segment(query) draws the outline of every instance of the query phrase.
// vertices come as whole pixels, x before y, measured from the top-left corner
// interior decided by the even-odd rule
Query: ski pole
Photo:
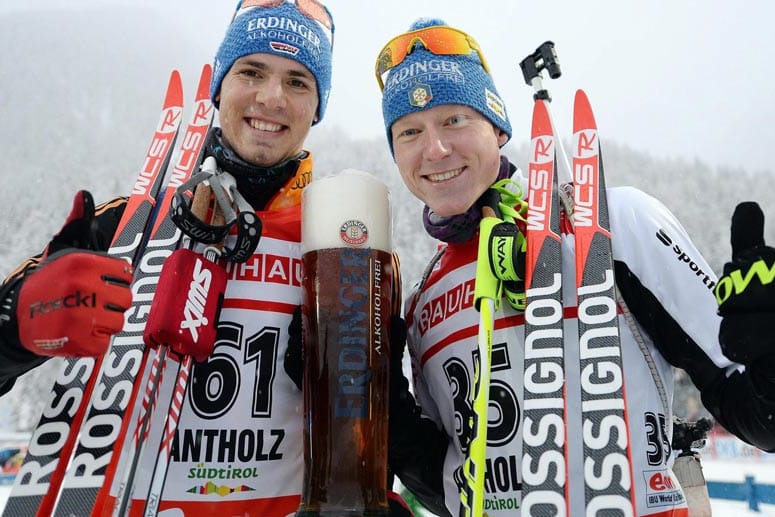
[[[181,358],[169,412],[165,419],[163,436],[159,446],[155,465],[153,469],[148,492],[145,496],[143,516],[157,515],[163,494],[163,490],[172,453],[172,444],[180,419],[193,365],[193,358],[190,354]],[[192,212],[202,220],[206,219],[213,186],[205,183],[197,186],[192,204]],[[215,244],[207,247],[204,252],[204,258],[207,263],[216,263],[222,253],[223,244]],[[216,204],[209,225],[222,225],[225,221],[220,205]],[[201,169],[215,172],[215,160],[211,158],[206,158]],[[217,266],[211,265],[206,268],[212,273]],[[160,348],[167,348],[171,344],[167,344]],[[225,276],[222,280],[225,289]],[[222,283],[213,281],[212,285]]]
[[[496,275],[493,264],[501,260],[494,257],[495,242],[502,242],[502,238],[494,237],[495,228],[505,222],[515,224],[517,219],[526,222],[522,214],[527,211],[527,204],[522,197],[522,189],[512,178],[498,181],[491,186],[485,195],[489,196],[482,208],[482,218],[480,224],[474,292],[475,308],[480,312],[477,353],[478,357],[474,363],[474,389],[473,412],[470,422],[473,435],[463,470],[466,485],[461,492],[461,500],[464,510],[463,514],[468,517],[483,515],[484,493],[484,479],[486,471],[487,415],[489,404],[492,344],[494,328],[494,314],[498,307],[504,291],[503,286],[504,277]]]
[[[494,226],[502,221],[495,216],[495,211],[490,207],[482,207],[483,217],[480,223],[479,242],[474,293],[475,306],[480,313],[478,339],[478,359],[474,365],[474,394],[472,422],[473,437],[469,446],[468,456],[464,464],[463,473],[466,484],[461,494],[465,517],[483,516],[485,463],[487,439],[487,412],[489,401],[490,373],[490,363],[492,347],[492,337],[494,326],[494,313],[499,303],[502,285],[490,268],[489,249],[489,237]]]
[[[561,139],[557,131],[556,126],[549,107],[551,96],[548,91],[543,85],[543,70],[547,71],[551,79],[555,79],[561,76],[560,64],[552,41],[547,41],[542,44],[531,54],[527,56],[519,63],[525,82],[534,88],[534,99],[536,103],[543,103],[547,111],[554,136],[555,144],[558,150],[563,174],[559,179],[561,201],[568,217],[568,221],[572,224],[573,204],[572,192],[573,174]]]
[[[526,299],[524,333],[522,420],[521,510],[524,515],[569,515],[569,503],[566,489],[567,441],[567,427],[561,423],[565,421],[566,397],[565,340],[562,314],[563,310],[562,246],[560,214],[561,206],[558,183],[554,134],[545,102],[534,102],[531,132],[531,147],[528,178],[528,211],[525,233],[525,295]]]

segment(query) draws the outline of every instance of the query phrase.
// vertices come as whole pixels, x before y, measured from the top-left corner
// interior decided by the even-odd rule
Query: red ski
[[[545,100],[537,99],[534,105],[531,139],[531,153],[529,165],[526,270],[526,294],[523,399],[522,513],[526,515],[569,515],[567,495],[567,431],[564,350],[562,281],[562,257],[560,227],[561,202],[559,196],[554,133]]]
[[[79,432],[94,435],[96,439],[104,439],[101,425],[83,428],[82,423],[96,384],[97,373],[103,368],[104,358],[113,367],[115,357],[110,354],[97,359],[83,358],[66,360],[53,386],[51,396],[38,424],[32,435],[25,460],[17,476],[3,515],[10,517],[24,515],[48,517],[52,514]],[[179,129],[183,107],[182,83],[179,72],[173,71],[169,81],[159,122],[125,209],[109,253],[126,259],[136,265],[144,245],[144,237],[156,206],[156,201]],[[120,395],[120,386],[113,386],[117,391],[100,391],[96,395],[100,401]],[[73,468],[84,468],[76,463]]]
[[[585,505],[587,514],[610,513],[634,516],[636,506],[632,481],[630,437],[624,381],[610,229],[601,151],[596,122],[586,94],[578,89],[575,97],[574,108],[572,168],[574,172],[574,225],[576,249],[576,283],[578,302],[578,321],[581,386],[582,433],[585,464]]]
[[[119,476],[129,464],[118,464],[123,455],[112,452],[122,451],[135,434],[131,427],[152,410],[156,399],[152,396],[146,405],[137,403],[138,399],[145,402],[143,390],[151,380],[154,386],[161,384],[160,379],[152,380],[149,356],[154,353],[146,348],[143,339],[145,323],[163,262],[178,247],[181,233],[168,216],[174,190],[186,181],[199,162],[201,151],[211,124],[214,110],[209,101],[210,66],[206,65],[202,70],[195,98],[196,102],[178,150],[176,162],[168,174],[169,178],[159,201],[143,252],[136,266],[132,286],[133,302],[125,317],[124,329],[113,337],[108,355],[110,362],[100,372],[95,393],[117,393],[121,396],[93,398],[87,412],[71,464],[64,479],[54,515],[65,517],[72,515],[100,515],[106,504],[105,500],[114,478]],[[168,397],[158,399],[160,405],[169,404]]]

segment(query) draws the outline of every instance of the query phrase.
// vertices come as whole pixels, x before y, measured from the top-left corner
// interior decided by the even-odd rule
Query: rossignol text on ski
[[[522,511],[531,516],[533,509],[551,509],[558,515],[568,514],[568,503],[566,497],[567,457],[567,443],[564,348],[562,281],[562,258],[560,230],[560,207],[553,131],[544,99],[536,99],[533,115],[528,183],[527,247],[525,285],[526,293],[523,401]]]
[[[109,253],[129,259],[135,267],[133,286],[133,308],[126,312],[124,330],[113,338],[109,352],[98,360],[90,359],[67,360],[55,385],[52,399],[32,437],[26,468],[17,478],[4,515],[100,515],[104,508],[111,479],[116,475],[116,464],[120,456],[111,454],[126,442],[126,428],[132,420],[123,416],[134,410],[135,417],[146,408],[136,403],[142,380],[149,378],[138,374],[146,371],[142,339],[143,319],[153,293],[154,277],[163,261],[178,245],[179,235],[160,235],[160,228],[164,226],[174,189],[185,181],[199,161],[201,152],[213,115],[207,90],[211,71],[207,64],[203,69],[191,120],[182,139],[174,167],[170,167],[174,145],[181,123],[183,107],[182,84],[177,70],[171,76],[160,122],[148,151],[144,165],[129,196],[125,210]],[[132,337],[139,330],[139,340]]]
[[[40,420],[31,437],[27,454],[17,476],[3,514],[9,517],[21,515],[51,516],[79,433],[103,433],[103,428],[82,428],[87,405],[92,397],[98,374],[106,360],[114,368],[115,356],[109,354],[99,358],[78,358],[66,360],[54,383],[48,405],[44,409]],[[182,81],[179,72],[173,71],[170,77],[160,118],[143,164],[131,192],[109,253],[126,259],[136,265],[146,241],[145,236],[157,205],[156,198],[161,188],[181,122],[183,107]],[[121,396],[124,386],[118,385],[115,390],[96,394],[101,401]],[[96,466],[91,463],[87,465],[73,464],[73,468],[89,471]],[[125,367],[132,368],[134,363],[130,360]],[[94,439],[106,439],[101,434]]]
[[[610,231],[602,162],[596,124],[586,94],[579,89],[574,100],[574,132],[571,167],[548,111],[549,94],[542,86],[542,73],[545,69],[553,79],[561,75],[553,43],[548,41],[521,62],[524,78],[535,90],[535,97],[529,177],[529,200],[527,233],[524,398],[522,483],[522,512],[531,515],[570,515],[572,510],[567,476],[570,455],[580,451],[568,451],[568,429],[581,429],[584,464],[584,513],[596,515],[599,511],[634,516],[635,505],[625,396]],[[579,356],[581,422],[569,422],[565,361],[571,345],[563,335],[563,324],[561,232],[563,216],[574,236],[576,291],[579,340],[573,353]],[[558,179],[557,158],[565,167],[565,177]]]

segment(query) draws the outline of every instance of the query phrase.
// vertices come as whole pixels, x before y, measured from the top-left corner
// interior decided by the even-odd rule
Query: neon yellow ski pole
[[[495,217],[491,208],[485,207],[483,211],[484,216],[480,223],[480,229],[474,297],[476,307],[480,314],[478,340],[478,361],[475,361],[474,378],[474,394],[472,422],[473,437],[469,446],[468,456],[464,465],[464,477],[466,484],[461,494],[465,517],[479,517],[483,516],[484,496],[484,482],[487,439],[487,414],[489,402],[490,376],[490,367],[494,321],[494,314],[498,307],[501,296],[501,283],[494,275],[489,264],[489,237],[493,227],[503,221]]]

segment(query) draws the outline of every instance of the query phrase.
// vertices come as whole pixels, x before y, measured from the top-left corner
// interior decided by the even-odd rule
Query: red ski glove
[[[72,250],[65,250],[49,257],[42,265],[25,280],[20,290],[16,312],[20,341],[25,348],[38,355],[49,356],[99,356],[107,350],[111,336],[122,328],[124,320],[123,314],[131,304],[131,292],[129,286],[132,279],[132,267],[124,261],[99,252]]]
[[[217,334],[217,324],[224,296],[227,277],[224,267],[190,250],[182,248],[172,253],[164,262],[144,332],[144,341],[149,346],[168,345],[172,351],[179,356],[191,355],[198,362],[204,362],[213,351]]]
[[[25,278],[20,288],[16,305],[16,317],[20,342],[25,348],[38,355],[47,356],[99,356],[107,350],[111,336],[123,327],[123,313],[131,304],[131,292],[129,286],[132,279],[132,268],[127,262],[95,250],[106,249],[105,245],[99,242],[95,229],[95,206],[90,192],[81,191],[76,194],[70,215],[60,231],[46,247],[41,265]]]

